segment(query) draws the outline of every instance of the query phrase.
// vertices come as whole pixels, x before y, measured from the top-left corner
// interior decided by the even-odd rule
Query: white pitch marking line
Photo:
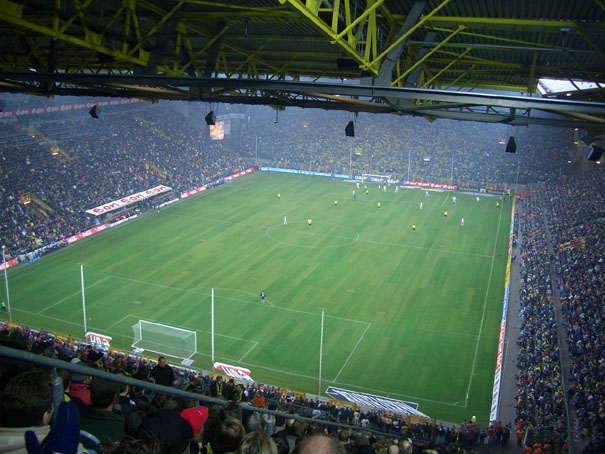
[[[108,330],[112,329],[114,326],[118,325],[123,321],[129,317],[130,317],[130,314],[128,314],[116,322],[110,325],[107,329]]]
[[[66,301],[71,298],[80,294],[81,294],[81,290],[76,292],[75,292],[65,297],[53,304],[40,310],[37,314],[41,314],[46,311]],[[87,287],[85,287],[85,290],[93,287],[103,282],[111,277],[112,276],[106,276],[106,277],[94,283]]]
[[[114,275],[115,278],[147,285],[176,290],[180,290],[186,292],[198,294],[206,296],[210,296],[210,294],[201,289],[189,289],[171,286],[145,281]],[[315,313],[291,308],[283,307],[270,303],[272,308],[315,316],[321,316],[321,313]],[[229,297],[223,296],[217,296],[220,298],[232,301],[244,303],[261,305],[261,303],[256,303],[252,301]],[[370,323],[366,321],[352,319],[330,315],[326,315],[326,317],[357,323]]]
[[[499,219],[497,230],[495,237],[494,245],[489,276],[488,281],[486,292],[484,300],[483,310],[482,317],[475,350],[474,357],[469,384],[467,390],[467,396],[470,394],[476,363],[479,345],[483,328],[486,309],[487,302],[490,286],[493,271],[495,255],[498,238],[503,210],[500,210],[500,214]],[[468,403],[468,399],[466,399],[465,406],[466,409]]]
[[[251,363],[241,362],[242,365],[245,365],[274,372],[306,378],[316,380],[319,378],[298,373],[281,370]],[[365,390],[383,394],[387,394],[387,391],[371,388],[364,387],[357,385],[327,380],[328,382],[343,386]],[[392,392],[391,394],[422,401],[437,403],[450,406],[459,406],[454,404],[446,402],[433,400]],[[83,325],[82,324],[56,318],[41,314],[39,316],[52,320],[79,327]],[[114,332],[101,328],[89,326],[91,328],[102,332],[106,332],[110,334],[123,335],[123,333]],[[12,310],[32,315],[39,315],[36,313],[16,308],[13,308]],[[217,359],[223,359],[226,361],[235,361],[234,358],[216,356]],[[198,352],[195,354],[206,357],[210,357],[212,355],[202,352]],[[232,339],[243,340],[249,342],[256,342],[243,339],[234,338]],[[233,338],[230,336],[216,334],[218,336]],[[137,317],[133,315],[129,315],[126,317]]]
[[[253,350],[253,349],[257,347],[258,343],[259,342],[254,342],[254,345],[237,361],[240,362]]]
[[[366,333],[371,325],[369,322],[364,331],[358,340],[353,349],[347,358],[345,362],[334,379],[334,381],[338,380],[338,378],[344,369],[356,350],[358,346],[364,337]]]
[[[445,198],[441,204],[441,206],[444,206],[444,204],[447,200],[449,196],[449,192],[448,194],[447,192]]]

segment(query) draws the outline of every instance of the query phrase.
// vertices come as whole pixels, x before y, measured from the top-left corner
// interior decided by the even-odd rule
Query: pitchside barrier
[[[501,385],[503,361],[505,337],[506,333],[507,315],[509,302],[510,284],[510,273],[512,250],[513,235],[514,229],[515,199],[513,197],[512,206],[508,248],[505,277],[505,288],[502,315],[498,344],[497,359],[495,370],[490,417],[490,421],[497,421],[498,417]]]

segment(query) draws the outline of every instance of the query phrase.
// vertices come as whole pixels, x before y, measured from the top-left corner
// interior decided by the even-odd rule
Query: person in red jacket
[[[253,398],[252,405],[255,407],[260,408],[264,408],[265,403],[265,399],[260,390],[257,390]]]

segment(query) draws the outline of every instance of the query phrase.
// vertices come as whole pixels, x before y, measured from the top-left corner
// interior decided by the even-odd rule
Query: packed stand
[[[603,294],[605,289],[604,264],[605,248],[603,234],[603,223],[605,219],[605,174],[600,170],[591,174],[568,180],[550,188],[546,196],[550,214],[548,222],[556,252],[554,261],[561,295],[561,305],[571,362],[571,384],[567,390],[569,401],[573,403],[576,410],[578,426],[576,430],[590,442],[590,452],[605,452],[605,334],[603,327],[605,320],[605,308]]]
[[[166,106],[162,105],[123,111],[117,110],[96,120],[74,116],[60,123],[50,122],[24,125],[20,122],[5,122],[0,125],[0,138],[3,144],[0,166],[0,239],[7,248],[7,259],[23,255],[42,248],[60,247],[63,239],[94,226],[97,222],[84,211],[112,200],[162,184],[172,187],[178,193],[196,188],[230,174],[250,164],[250,159],[242,159],[237,152],[219,142],[210,141],[199,128],[190,124]],[[24,194],[30,194],[51,208],[45,215],[25,205],[20,198]],[[51,142],[65,153],[54,157],[50,152]],[[74,132],[71,136],[64,135],[66,127]],[[62,140],[51,141],[58,135]],[[39,142],[32,137],[43,137]]]
[[[551,259],[549,255],[541,191],[532,191],[520,194],[520,222],[519,229],[521,237],[520,251],[520,309],[521,329],[518,341],[519,349],[517,361],[518,372],[516,377],[518,392],[516,399],[516,428],[522,432],[530,429],[550,429],[554,438],[560,445],[566,440],[565,396],[562,388],[558,340],[558,335],[549,265]]]
[[[275,111],[267,107],[251,109],[248,125],[244,132],[243,147],[251,151],[257,147],[259,158],[268,164],[299,169],[349,174],[349,167],[353,174],[372,173],[388,174],[397,179],[412,179],[438,183],[446,181],[476,189],[498,184],[533,183],[557,179],[567,172],[569,153],[573,148],[573,134],[567,129],[535,127],[509,129],[507,125],[439,120],[429,124],[425,118],[393,115],[360,114],[355,121],[355,137],[345,137],[344,127],[351,118],[347,112],[331,112],[291,108],[279,113],[275,122]],[[506,142],[511,135],[515,137],[519,148],[516,154],[504,153]],[[547,161],[542,158],[546,150],[550,157]]]
[[[65,440],[61,448],[72,442],[72,452],[93,449],[110,453],[137,447],[148,449],[148,442],[166,443],[177,452],[183,452],[190,442],[190,452],[253,452],[249,445],[275,446],[279,453],[304,452],[320,442],[328,443],[339,452],[353,453],[420,452],[428,448],[443,454],[495,446],[506,446],[511,434],[510,425],[495,423],[482,429],[472,421],[457,425],[442,425],[427,421],[411,423],[404,416],[376,411],[362,411],[292,393],[283,393],[276,387],[252,384],[246,385],[218,376],[214,378],[186,369],[169,366],[163,358],[156,362],[115,352],[104,352],[86,344],[79,344],[70,338],[60,339],[45,331],[0,325],[0,344],[85,366],[160,384],[223,400],[225,404],[202,407],[197,401],[118,384],[105,380],[59,370],[65,389],[64,401],[71,403],[60,411],[58,419],[79,416],[80,428],[93,436]],[[49,373],[28,363],[0,358],[0,393],[4,393],[3,414],[14,412],[15,407],[6,403],[13,397],[18,398],[13,389],[20,387],[30,393],[33,385],[46,403],[37,405],[42,409],[33,421],[2,419],[0,430],[0,450],[8,446],[15,449],[24,446],[24,431],[32,429],[40,442],[52,431],[47,418],[51,415],[47,402],[53,392]],[[329,421],[355,427],[325,430],[319,421]],[[256,407],[281,411],[276,415],[255,412]],[[157,440],[149,440],[148,434],[153,434]],[[65,430],[67,422],[59,430]]]

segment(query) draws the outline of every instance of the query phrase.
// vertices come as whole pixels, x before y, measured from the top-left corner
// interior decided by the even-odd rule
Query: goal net
[[[366,174],[362,174],[362,183],[373,182],[390,184],[392,183],[391,176],[389,175],[372,174],[364,173]]]
[[[138,351],[148,351],[176,358],[184,359],[183,364],[188,363],[189,366],[192,362],[190,358],[197,353],[197,332],[162,324],[143,320],[139,320],[132,328],[134,333],[134,339],[132,347]]]

